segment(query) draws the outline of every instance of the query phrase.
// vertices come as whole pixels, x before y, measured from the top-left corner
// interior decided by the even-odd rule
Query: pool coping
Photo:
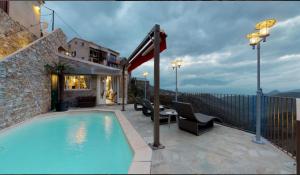
[[[93,112],[91,111],[98,112],[114,112],[121,126],[125,136],[126,136],[127,141],[129,144],[134,153],[134,154],[130,167],[128,171],[128,174],[150,174],[151,165],[152,161],[152,149],[148,146],[144,140],[138,133],[131,124],[122,113],[120,110],[107,109],[103,109],[87,108],[85,109],[69,109],[68,111],[62,112],[50,112],[42,114],[40,114],[28,119],[11,126],[5,128],[0,130],[0,133],[4,133],[8,130],[15,128],[23,124],[27,124],[36,120],[37,120],[45,118],[60,117],[54,115],[59,114],[64,114],[76,112]]]

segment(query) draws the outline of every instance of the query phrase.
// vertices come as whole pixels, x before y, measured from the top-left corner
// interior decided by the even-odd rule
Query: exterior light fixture
[[[182,65],[183,61],[180,59],[176,59],[178,60],[175,60],[171,62],[173,70],[174,69],[177,67],[180,68]]]
[[[261,102],[263,94],[260,84],[260,45],[261,41],[265,42],[267,37],[270,35],[270,28],[274,26],[277,20],[273,19],[267,19],[256,24],[255,26],[256,32],[251,33],[246,36],[249,40],[251,46],[252,46],[254,50],[256,45],[257,49],[257,86],[256,105],[256,135],[253,141],[254,142],[259,144],[263,144],[263,142],[261,138]]]
[[[176,91],[175,97],[175,101],[177,101],[178,93],[178,71],[177,69],[181,67],[183,63],[184,62],[180,59],[177,59],[171,62],[171,64],[174,71],[175,68],[176,78],[176,87],[175,91]]]
[[[260,37],[260,33],[258,32],[255,32],[251,33],[246,36],[249,40],[249,45],[253,46],[253,50],[255,48],[255,44],[256,46],[262,39]]]
[[[149,74],[149,73],[145,71],[143,74],[144,77],[146,78]]]
[[[263,37],[264,43],[266,40],[266,36],[267,38],[270,34],[269,32],[271,27],[272,27],[276,24],[276,20],[274,19],[269,19],[262,21],[258,23],[255,25],[255,29],[259,31],[259,35],[262,39]]]
[[[39,15],[40,13],[40,6],[36,5],[34,5],[33,8],[35,13]]]

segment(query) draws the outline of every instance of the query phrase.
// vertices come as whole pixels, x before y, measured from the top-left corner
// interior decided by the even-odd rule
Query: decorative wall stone
[[[1,60],[0,61],[0,129],[7,127],[25,120],[39,114],[49,112],[51,105],[51,80],[49,75],[44,68],[44,64],[51,64],[54,62],[58,62],[58,58],[56,54],[59,47],[60,46],[66,43],[66,37],[60,29],[56,29],[55,31],[31,43],[25,47],[10,55]]]
[[[4,58],[6,56],[20,49],[25,47],[30,43],[36,40],[38,38],[33,34],[26,28],[19,23],[19,22],[15,21],[10,17],[1,9],[0,10],[0,56],[0,60]]]

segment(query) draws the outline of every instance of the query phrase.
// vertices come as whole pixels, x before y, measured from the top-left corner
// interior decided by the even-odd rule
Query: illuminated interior
[[[111,76],[107,76],[106,83],[106,93],[107,91],[106,95],[106,99],[112,101],[113,101],[113,96],[114,92],[112,88],[112,77]]]
[[[90,76],[78,75],[80,76],[65,76],[65,89],[68,90],[85,89],[90,89]]]

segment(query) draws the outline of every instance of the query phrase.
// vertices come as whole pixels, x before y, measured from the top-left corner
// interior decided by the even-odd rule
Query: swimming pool
[[[113,112],[77,112],[75,113],[66,113],[56,114],[50,117],[35,119],[0,133],[0,173],[48,173],[52,174],[57,173],[107,173],[111,174],[116,173],[127,173],[133,158],[133,151],[128,143],[118,120]]]

